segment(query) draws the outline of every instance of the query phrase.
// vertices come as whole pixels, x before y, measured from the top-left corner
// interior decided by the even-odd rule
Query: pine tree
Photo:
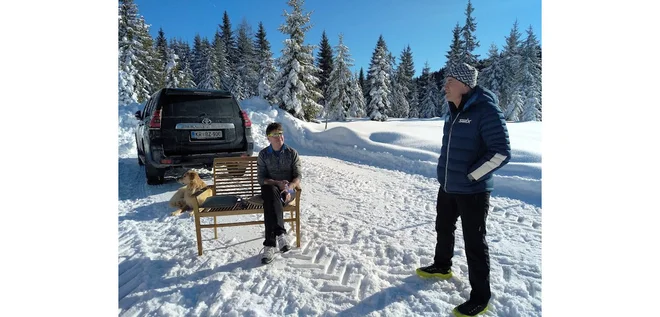
[[[523,94],[521,90],[521,86],[518,86],[516,90],[512,94],[510,98],[509,104],[504,113],[505,118],[509,121],[515,122],[519,121],[519,119],[522,113],[524,103],[524,99]]]
[[[191,50],[187,42],[177,39],[170,39],[170,46],[174,51],[174,52],[178,57],[178,64],[183,65],[191,62]],[[180,68],[183,69],[183,67]]]
[[[163,29],[160,27],[156,40],[155,47],[157,66],[157,72],[161,74],[159,80],[156,84],[157,87],[165,87],[168,75],[168,66],[171,61],[171,56],[168,56],[168,46]],[[175,67],[174,63],[171,67]]]
[[[502,97],[500,101],[507,120],[515,122],[519,120],[519,116],[522,111],[522,104],[521,100],[523,99],[522,92],[523,88],[522,84],[521,63],[521,43],[520,39],[521,35],[518,29],[518,23],[516,19],[509,35],[506,38],[506,44],[502,53],[503,67],[503,75],[502,86],[500,92]]]
[[[312,27],[309,25],[311,13],[303,13],[304,0],[289,0],[287,4],[293,8],[292,13],[284,12],[286,22],[278,30],[290,37],[284,41],[284,46],[279,62],[281,70],[277,78],[274,88],[274,99],[280,107],[300,119],[311,120],[315,118],[322,108],[316,101],[324,96],[317,87],[319,80],[317,76],[319,69],[314,65],[313,46],[304,44],[304,35]]]
[[[385,115],[389,117],[399,117],[398,114],[403,110],[399,108],[403,106],[403,105],[395,102],[395,100],[401,92],[396,89],[402,90],[396,86],[396,75],[397,69],[396,58],[388,50],[388,58],[390,67],[389,70],[389,80],[390,93],[388,96],[390,106]]]
[[[135,85],[136,77],[139,76],[136,65],[138,62],[136,52],[141,49],[141,44],[136,40],[138,17],[138,11],[137,7],[131,0],[120,1],[119,8],[119,15],[118,34],[119,38],[118,57],[118,75],[119,90],[118,99],[119,105],[125,105],[137,102],[138,98]]]
[[[178,56],[175,54],[173,49],[166,47],[166,54],[167,62],[165,66],[166,79],[165,82],[165,87],[170,88],[179,88],[181,84],[180,83],[180,77],[179,73],[180,73],[178,61]]]
[[[350,99],[351,105],[348,111],[348,115],[351,117],[360,118],[366,116],[365,107],[366,109],[366,102],[359,82],[358,81],[357,76],[351,79]]]
[[[270,44],[266,37],[266,31],[261,21],[256,36],[255,45],[257,57],[257,61],[259,61],[259,67],[258,72],[259,76],[258,83],[258,96],[267,99],[270,94],[277,73],[275,68]]]
[[[237,47],[234,37],[230,20],[227,11],[224,11],[223,16],[223,23],[224,24],[220,25],[221,29],[220,33],[223,40],[226,51],[226,55],[228,60],[231,68],[237,61],[238,57],[236,53]]]
[[[366,86],[366,80],[365,80],[363,68],[361,66],[359,74],[359,79],[358,79],[360,87],[361,87],[363,98],[366,98],[367,93]]]
[[[179,74],[179,83],[181,88],[192,88],[196,87],[196,82],[195,84],[194,79],[193,72],[190,66],[189,62],[184,62],[181,70]]]
[[[221,27],[220,34],[224,43],[226,57],[228,66],[227,69],[227,76],[228,80],[227,84],[230,92],[234,95],[241,94],[243,89],[243,83],[236,71],[236,66],[238,57],[236,41],[235,41],[229,16],[226,10],[223,15],[223,24],[219,26]]]
[[[398,69],[401,69],[400,78],[401,83],[407,88],[408,92],[406,96],[406,100],[408,101],[408,104],[411,104],[413,97],[413,88],[414,84],[413,81],[415,71],[412,52],[409,44],[402,52],[400,58],[401,62]]]
[[[367,71],[366,79],[363,88],[365,91],[365,99],[367,104],[371,104],[371,98],[370,94],[371,88],[371,81],[372,79],[370,73],[369,73],[375,63],[375,57],[377,53],[378,49],[386,45],[382,36],[383,35],[380,35],[378,41],[371,58],[369,68]],[[387,49],[384,49],[384,54],[388,55]]]
[[[400,65],[397,69],[392,80],[392,100],[391,98],[392,106],[392,116],[398,118],[406,118],[409,116],[410,106],[407,97],[409,94],[409,92],[405,78],[405,73],[404,69]]]
[[[174,54],[177,58],[176,74],[178,85],[177,87],[184,88],[193,88],[197,86],[194,82],[194,78],[190,64],[192,59],[191,56],[192,54],[188,43],[178,39],[170,39],[170,48]]]
[[[462,29],[457,22],[455,27],[452,32],[453,36],[452,38],[452,42],[446,56],[447,60],[444,68],[446,72],[450,70],[457,65],[466,61],[465,42],[461,38],[461,33]],[[445,94],[444,89],[440,93],[440,104],[442,109],[448,108],[448,102]],[[443,84],[446,79],[446,74],[441,81]],[[424,99],[420,97],[420,102]]]
[[[118,51],[119,77],[119,102],[125,104],[128,102],[144,102],[156,88],[154,84],[157,80],[158,74],[156,70],[155,55],[153,44],[153,40],[148,32],[148,26],[144,23],[144,18],[138,15],[138,8],[132,0],[121,0],[119,6],[118,26],[119,46]]]
[[[191,56],[192,54],[191,66],[190,64],[193,74],[193,79],[195,83],[200,83],[202,79],[201,80],[202,69],[205,62],[204,51],[202,45],[202,39],[200,35],[196,34],[193,41],[193,46]]]
[[[139,39],[142,44],[143,50],[142,54],[138,56],[140,63],[138,66],[138,72],[144,74],[145,81],[135,83],[143,88],[137,91],[139,100],[141,102],[147,99],[155,92],[159,89],[163,88],[162,84],[164,84],[163,66],[157,56],[154,44],[154,40],[149,33],[149,25],[147,25],[143,17],[139,17]]]
[[[375,49],[371,59],[370,66],[367,76],[368,95],[367,96],[367,107],[366,111],[371,120],[384,121],[388,118],[386,114],[390,111],[391,106],[390,102],[391,84],[390,76],[391,68],[391,62],[389,53],[385,42],[382,35],[380,35]]]
[[[503,67],[502,60],[498,51],[498,49],[495,43],[492,43],[489,49],[489,55],[485,62],[486,66],[480,73],[478,77],[478,84],[483,87],[494,92],[501,102],[501,91],[503,71]],[[499,107],[502,107],[501,103]]]
[[[443,92],[438,85],[436,77],[439,76],[439,73],[434,73],[432,76],[433,80],[433,84],[431,88],[430,95],[433,103],[436,105],[435,110],[435,114],[432,116],[439,117],[443,117],[449,113],[449,104],[446,102],[442,102]]]
[[[437,109],[440,104],[440,97],[439,90],[435,82],[435,80],[430,71],[430,66],[428,62],[426,62],[422,72],[421,78],[426,81],[422,88],[420,96],[419,117],[422,118],[430,118],[435,117],[438,111]]]
[[[230,76],[229,63],[226,54],[226,50],[223,39],[220,32],[216,32],[214,37],[213,48],[213,53],[215,54],[216,68],[217,73],[219,82],[215,85],[220,89],[226,91],[230,91],[232,86],[232,80]]]
[[[421,106],[421,101],[426,97],[427,91],[427,87],[429,80],[430,72],[430,68],[423,67],[422,72],[416,81],[416,86],[418,106],[418,118],[422,118],[420,115],[422,111]],[[427,66],[429,62],[425,62],[425,66]]]
[[[479,41],[477,41],[475,36],[476,28],[477,24],[474,17],[472,17],[473,8],[470,0],[468,0],[467,8],[465,12],[466,16],[466,21],[462,31],[464,46],[465,58],[465,62],[470,65],[477,66],[479,59],[479,55],[474,54],[474,50],[480,46]]]
[[[219,76],[217,71],[217,67],[216,58],[213,50],[210,43],[207,38],[203,38],[201,42],[201,46],[200,53],[201,51],[200,62],[201,60],[199,79],[197,87],[201,89],[219,89],[218,85],[219,83]]]
[[[465,42],[461,38],[461,33],[462,29],[457,22],[455,27],[452,32],[453,33],[452,42],[446,56],[447,60],[445,67],[447,69],[451,69],[457,65],[461,63],[466,62],[466,55],[464,47],[465,47]]]
[[[419,94],[418,89],[417,80],[413,80],[413,88],[411,93],[412,97],[410,104],[410,109],[408,117],[411,118],[419,118],[420,116],[419,110],[420,110],[419,98]]]
[[[241,96],[237,96],[238,100],[246,99],[257,95],[258,77],[258,65],[256,59],[256,54],[252,38],[253,36],[251,28],[247,21],[243,20],[238,29],[237,44],[237,52],[238,56],[237,60],[236,69],[243,83],[242,92]]]
[[[523,121],[538,121],[541,117],[541,83],[540,62],[538,58],[538,50],[537,52],[538,42],[532,29],[531,24],[527,30],[527,37],[523,44],[522,53],[521,69],[522,79],[522,85],[524,88],[524,100],[522,118]]]
[[[319,52],[316,60],[316,64],[320,71],[318,75],[319,81],[318,89],[322,92],[324,96],[319,103],[324,106],[326,100],[329,98],[326,93],[329,83],[330,74],[333,70],[333,52],[326,35],[325,31],[323,31],[321,41],[319,47]]]
[[[325,106],[326,118],[332,120],[339,120],[344,121],[348,115],[352,104],[356,100],[352,100],[351,96],[353,88],[351,83],[352,79],[352,74],[350,68],[354,65],[348,49],[343,43],[343,35],[339,34],[339,42],[335,49],[337,53],[333,62],[333,68],[328,79],[328,84],[326,97],[327,101]]]

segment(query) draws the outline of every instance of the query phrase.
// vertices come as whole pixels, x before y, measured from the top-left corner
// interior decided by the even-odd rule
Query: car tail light
[[[149,127],[152,128],[161,128],[161,118],[162,120],[161,114],[161,110],[159,109],[155,111],[150,122]]]
[[[245,110],[241,110],[241,113],[244,120],[244,127],[251,127],[252,124],[250,119],[248,115]]]
[[[161,163],[164,164],[172,164],[172,160],[170,159],[161,159]]]

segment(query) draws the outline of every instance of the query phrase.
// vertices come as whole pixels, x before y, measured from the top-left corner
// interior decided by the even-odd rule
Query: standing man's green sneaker
[[[452,277],[452,274],[451,269],[444,269],[437,267],[432,264],[432,265],[424,267],[419,268],[415,271],[419,276],[427,278],[433,278],[448,279]]]

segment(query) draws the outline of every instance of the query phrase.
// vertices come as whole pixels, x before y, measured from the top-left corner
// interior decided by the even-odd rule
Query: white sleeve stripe
[[[474,171],[470,174],[475,180],[478,180],[486,174],[490,172],[500,166],[506,158],[506,156],[496,153],[491,160],[488,161]]]

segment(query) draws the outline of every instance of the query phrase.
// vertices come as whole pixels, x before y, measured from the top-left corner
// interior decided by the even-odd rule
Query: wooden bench
[[[196,237],[199,255],[203,254],[201,229],[214,228],[214,238],[218,239],[217,227],[223,227],[253,225],[263,225],[264,221],[245,221],[241,222],[231,221],[218,224],[218,217],[257,214],[263,215],[264,210],[262,205],[254,202],[251,198],[261,194],[261,188],[257,179],[257,157],[228,157],[224,158],[215,158],[213,165],[213,185],[208,186],[213,192],[213,196],[209,197],[201,206],[194,205],[193,209],[196,231]],[[297,187],[296,199],[284,207],[284,221],[291,223],[291,231],[295,232],[297,240],[296,245],[299,249],[301,244],[300,219],[300,206],[301,188]],[[213,217],[213,224],[201,224],[201,219],[207,217]],[[231,206],[227,204],[226,198],[230,199]],[[236,196],[241,199],[233,203]],[[219,200],[225,200],[224,203],[219,204]]]

